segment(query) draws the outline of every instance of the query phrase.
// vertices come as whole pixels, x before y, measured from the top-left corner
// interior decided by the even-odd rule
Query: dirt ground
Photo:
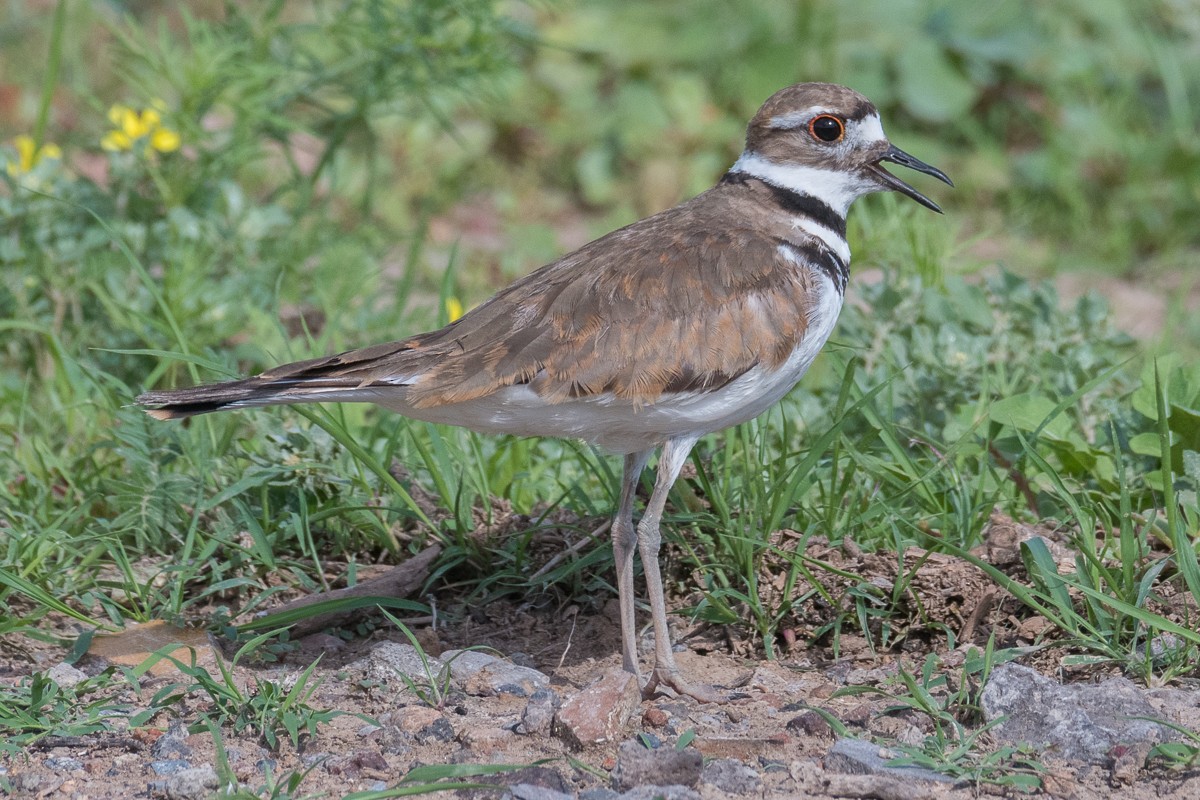
[[[899,690],[888,682],[903,668],[917,675],[928,652],[938,652],[947,675],[957,675],[969,646],[980,646],[994,633],[999,647],[1031,646],[1047,630],[969,564],[950,557],[910,549],[902,568],[914,572],[908,616],[892,616],[888,646],[873,649],[865,636],[843,632],[836,654],[827,635],[804,645],[835,610],[812,602],[782,639],[798,643],[771,662],[739,627],[694,626],[677,616],[680,668],[728,692],[730,703],[702,705],[688,698],[661,697],[643,702],[621,737],[576,751],[556,735],[524,735],[516,731],[528,699],[510,693],[484,698],[453,690],[440,710],[420,701],[400,680],[373,680],[354,665],[383,640],[406,641],[396,629],[383,623],[361,636],[310,634],[277,663],[237,666],[234,678],[245,688],[264,678],[287,684],[318,657],[319,688],[309,702],[313,707],[349,712],[325,724],[297,750],[287,741],[274,753],[254,734],[223,733],[226,754],[238,780],[251,788],[265,785],[264,770],[276,776],[311,768],[295,796],[339,796],[394,786],[415,766],[462,763],[535,765],[521,772],[481,780],[507,785],[530,783],[573,796],[608,786],[620,743],[641,736],[671,746],[683,735],[707,759],[734,759],[757,774],[761,783],[746,792],[748,797],[970,797],[1011,793],[987,784],[899,789],[824,770],[823,760],[836,735],[815,708],[839,720],[853,736],[917,744],[934,729],[928,716],[898,708],[886,694],[834,695],[848,687],[881,687],[891,694]],[[207,697],[194,691],[138,729],[122,729],[69,739],[49,738],[1,765],[17,797],[109,798],[171,796],[158,769],[212,765],[218,761],[210,734],[183,731],[181,723],[195,723],[208,707]],[[596,606],[564,605],[550,595],[469,607],[447,604],[436,627],[417,628],[422,647],[433,656],[446,649],[486,645],[516,663],[543,671],[560,698],[568,697],[606,670],[620,665],[616,598],[596,598]],[[1113,765],[1073,767],[1047,759],[1043,779],[1051,797],[1200,798],[1200,770],[1182,774],[1154,766],[1122,776]],[[806,552],[879,587],[894,585],[900,566],[893,554],[870,554],[811,540]],[[11,684],[66,657],[66,652],[28,639],[5,642],[0,651],[0,681]],[[994,563],[1012,563],[1018,539],[1033,532],[1053,538],[1053,531],[1029,529],[997,516],[983,552]],[[1071,675],[1062,665],[1063,648],[1050,647],[1021,660],[1061,679],[1091,681],[1115,673],[1083,669]],[[134,712],[147,707],[152,696],[183,677],[169,670],[145,676],[120,698]],[[76,665],[90,675],[111,666],[106,658],[87,656]],[[963,646],[947,652],[945,630],[952,629]],[[735,795],[701,783],[703,798]],[[196,640],[201,663],[213,657],[202,636]],[[463,797],[499,796],[497,789],[460,792]],[[832,580],[826,589],[840,597],[849,585]],[[641,641],[643,653],[652,652],[652,641]],[[998,746],[985,736],[978,747]]]

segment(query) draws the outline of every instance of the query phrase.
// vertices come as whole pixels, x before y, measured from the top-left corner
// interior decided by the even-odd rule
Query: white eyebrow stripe
[[[771,118],[768,126],[773,129],[790,129],[806,125],[814,117],[823,113],[833,114],[832,110],[823,106],[814,106],[807,109],[794,111]]]

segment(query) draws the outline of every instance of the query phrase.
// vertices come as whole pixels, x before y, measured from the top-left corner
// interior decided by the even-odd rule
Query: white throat
[[[751,151],[745,151],[731,168],[731,172],[747,174],[779,187],[810,196],[822,201],[841,216],[845,217],[852,202],[859,197],[878,190],[877,186],[864,177],[842,171],[796,164],[779,164]]]

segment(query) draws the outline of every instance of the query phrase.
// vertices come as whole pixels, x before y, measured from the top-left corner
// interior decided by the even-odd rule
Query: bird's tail
[[[404,387],[413,379],[415,372],[407,362],[413,347],[410,341],[378,345],[321,358],[285,364],[253,377],[226,382],[180,389],[146,392],[136,398],[137,403],[147,407],[148,415],[163,420],[176,419],[223,410],[309,402],[320,402],[397,400]]]
[[[331,386],[291,380],[272,380],[263,375],[251,378],[181,389],[145,392],[136,398],[136,403],[147,407],[148,415],[161,420],[179,419],[224,410],[306,402],[316,402],[339,399],[353,389],[342,384]]]

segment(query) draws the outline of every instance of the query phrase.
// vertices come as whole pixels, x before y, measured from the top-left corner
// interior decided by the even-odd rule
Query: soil
[[[524,782],[571,794],[608,786],[620,742],[640,737],[669,746],[686,736],[706,759],[734,759],[756,771],[762,784],[750,797],[924,796],[965,798],[1016,791],[983,783],[952,788],[921,783],[920,794],[859,778],[824,772],[823,758],[836,738],[823,713],[845,724],[850,735],[881,741],[919,743],[934,730],[929,716],[897,707],[892,695],[904,693],[894,680],[901,670],[919,675],[928,653],[940,656],[938,671],[955,681],[968,651],[995,635],[997,648],[1029,646],[1049,632],[970,564],[955,558],[913,549],[903,555],[866,553],[820,541],[810,541],[805,553],[856,577],[852,582],[832,578],[822,588],[840,603],[849,602],[851,588],[869,585],[891,590],[901,574],[912,576],[908,591],[888,620],[888,635],[876,627],[870,639],[848,629],[836,638],[818,632],[841,608],[810,602],[780,639],[785,650],[769,661],[741,627],[694,626],[677,615],[680,668],[729,693],[729,703],[702,705],[688,698],[662,697],[644,701],[622,736],[601,745],[574,751],[555,735],[523,735],[515,731],[528,699],[510,694],[479,698],[452,689],[439,709],[424,702],[400,681],[373,681],[353,665],[382,640],[407,641],[393,626],[378,624],[363,635],[316,633],[302,639],[277,662],[236,666],[234,680],[246,691],[265,678],[288,685],[319,656],[313,677],[321,682],[309,705],[348,712],[321,725],[296,748],[286,739],[272,752],[257,733],[222,730],[225,753],[239,782],[263,792],[265,770],[276,777],[311,767],[296,796],[331,796],[395,786],[415,766],[471,763],[535,765],[519,773],[474,779],[506,786]],[[85,798],[170,796],[159,769],[217,764],[212,737],[194,725],[211,706],[208,696],[194,691],[137,729],[126,729],[118,718],[112,731],[71,738],[49,738],[0,764],[15,796]],[[561,699],[620,663],[616,599],[599,598],[594,609],[546,597],[442,608],[435,626],[416,628],[421,645],[432,656],[450,648],[487,646],[515,662],[544,672]],[[1114,764],[1076,767],[1045,760],[1042,775],[1047,794],[1058,797],[1200,798],[1200,770],[1188,772]],[[12,685],[34,671],[48,669],[68,654],[31,639],[9,640],[0,651],[0,681]],[[1024,526],[997,515],[981,554],[1003,569],[1013,565],[1019,539],[1035,534],[1053,538],[1053,532]],[[1021,660],[1063,680],[1095,680],[1115,673],[1092,667],[1071,672],[1064,664],[1065,648],[1051,644]],[[119,694],[134,712],[184,676],[162,665]],[[76,665],[93,675],[122,661],[111,648],[106,656],[88,655]],[[199,636],[192,641],[201,664],[217,675],[211,641]],[[701,782],[702,797],[733,796]],[[999,747],[985,734],[975,745],[982,752]],[[469,790],[460,796],[498,797],[499,791]],[[952,631],[960,647],[949,651],[945,631]],[[70,635],[72,625],[60,620],[58,634]],[[652,641],[642,641],[643,653],[652,652]],[[764,584],[770,586],[771,565],[766,566]]]

